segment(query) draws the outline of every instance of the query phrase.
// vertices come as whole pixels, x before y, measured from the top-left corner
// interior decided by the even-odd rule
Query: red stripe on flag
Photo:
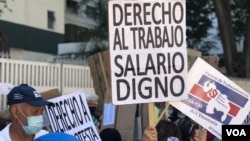
[[[240,109],[241,108],[236,105],[230,102],[229,101],[230,109],[229,114],[233,115],[231,116],[236,116],[238,113]]]
[[[206,95],[208,94],[204,92],[202,87],[198,86],[200,85],[195,84],[195,86],[194,84],[191,90],[190,89],[190,94],[194,95],[194,96],[198,97],[203,100],[207,102],[209,102],[210,98]],[[239,107],[233,103],[231,102],[229,102],[230,109],[229,114],[233,116],[236,116],[238,113],[240,109],[240,107]]]
[[[195,96],[200,98],[201,99],[202,99],[207,102],[211,99],[208,97],[207,98],[207,94],[203,91],[203,88],[196,84],[195,84],[190,91],[190,94],[195,95]]]

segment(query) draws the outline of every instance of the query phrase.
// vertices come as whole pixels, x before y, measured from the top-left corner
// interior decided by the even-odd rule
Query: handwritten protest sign
[[[160,102],[165,101],[187,99],[186,85],[187,69],[188,65],[187,63],[186,34],[185,0],[173,0],[169,1],[161,0],[144,0],[138,1],[127,0],[125,1],[109,1],[109,45],[111,68],[112,100],[113,104],[118,105],[139,103]]]
[[[84,141],[101,141],[100,137],[94,124],[88,107],[84,92],[80,91],[76,91],[78,92],[74,92],[55,98],[48,100],[54,103],[54,105],[52,105],[46,106],[46,111],[49,118],[50,123],[52,131],[55,132],[64,132],[74,136]]]
[[[237,124],[242,124],[250,110],[250,104],[249,97],[250,95],[232,81],[225,76],[202,59],[198,57],[190,70],[188,74],[188,99],[180,101],[171,101],[170,104],[172,105],[195,121],[201,125],[221,140],[222,125]]]

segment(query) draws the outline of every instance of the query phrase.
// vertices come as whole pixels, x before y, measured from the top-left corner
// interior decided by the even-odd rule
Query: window
[[[53,11],[48,11],[47,15],[48,13],[48,28],[50,29],[54,29],[54,25],[55,27],[54,23],[55,25],[55,19],[56,21],[55,16],[55,15]]]
[[[76,0],[67,0],[66,7],[67,5],[67,11],[73,13],[77,14],[78,12],[77,13],[78,7],[79,2]]]

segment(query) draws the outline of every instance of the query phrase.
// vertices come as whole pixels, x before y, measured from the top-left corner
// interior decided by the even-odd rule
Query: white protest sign
[[[86,141],[101,141],[99,134],[92,120],[92,119],[87,103],[84,92],[80,91],[76,91],[78,92],[74,92],[55,98],[48,100],[54,103],[54,105],[50,105],[46,106],[46,111],[49,118],[50,123],[52,131],[55,132],[64,132],[72,135],[81,140]]]
[[[128,0],[124,1],[109,1],[109,46],[111,70],[112,98],[112,102],[116,105],[140,103],[159,102],[174,100],[181,100],[187,98],[186,84],[187,70],[188,65],[187,62],[186,34],[186,11],[185,0],[173,0],[169,1],[163,0],[143,0],[139,1]]]
[[[197,58],[190,70],[188,74],[188,99],[180,101],[173,101],[169,103],[198,123],[220,139],[222,134],[222,125],[241,124],[243,122],[250,110],[249,94],[221,73],[206,62],[200,58]]]

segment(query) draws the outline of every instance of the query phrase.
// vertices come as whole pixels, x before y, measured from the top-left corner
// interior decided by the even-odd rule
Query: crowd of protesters
[[[7,103],[9,106],[9,110],[11,118],[11,122],[6,125],[0,132],[0,140],[9,141],[31,141],[35,140],[40,141],[49,141],[50,136],[46,136],[49,132],[43,129],[43,111],[46,105],[53,104],[51,102],[44,100],[38,92],[32,87],[26,84],[22,84],[15,87],[8,93],[7,98]],[[143,134],[142,141],[218,141],[218,139],[197,123],[185,115],[177,109],[170,105],[169,106],[166,115],[158,123],[155,127],[148,127],[144,129]],[[120,133],[117,129],[113,128],[107,128],[99,131],[100,137],[103,141],[122,141],[122,137]],[[98,97],[95,95],[90,95],[86,94],[86,98],[95,126],[100,130],[100,116],[96,115],[94,111],[95,111],[97,105]],[[49,134],[55,137],[62,137],[65,135],[59,134]],[[69,138],[75,138],[66,135],[64,139]]]
[[[45,106],[53,103],[43,99],[40,93],[35,89],[27,84],[21,84],[12,88],[7,96],[7,103],[9,107],[10,120],[4,128],[0,130],[0,141],[51,141],[55,140],[68,141],[81,141],[74,136],[65,133],[61,133],[55,132],[54,133],[50,132],[43,127],[44,122],[43,113]],[[121,136],[118,130],[114,129],[105,129],[100,132],[100,136],[103,141],[107,140],[112,141],[121,141]],[[86,95],[86,99],[88,103],[89,107],[95,125],[98,129],[99,124],[98,121],[98,116],[94,114],[95,109],[97,104],[96,102],[98,97]],[[157,133],[156,128],[148,126],[144,131],[143,137],[142,141],[157,141]]]

